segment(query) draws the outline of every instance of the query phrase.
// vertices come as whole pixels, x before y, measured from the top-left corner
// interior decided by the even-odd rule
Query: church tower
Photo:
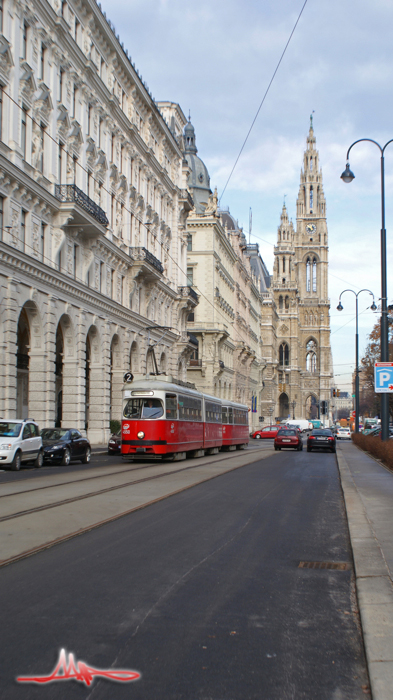
[[[315,147],[316,141],[311,116],[310,125],[300,178],[300,185],[297,206],[296,233],[289,222],[285,204],[282,211],[277,244],[274,251],[275,258],[273,288],[279,318],[278,327],[278,415],[283,418],[289,416],[297,418],[324,418],[323,409],[328,407],[332,374],[328,288],[328,237],[326,217],[326,203],[323,190],[322,173],[319,163],[319,154]],[[329,419],[326,413],[325,422]]]

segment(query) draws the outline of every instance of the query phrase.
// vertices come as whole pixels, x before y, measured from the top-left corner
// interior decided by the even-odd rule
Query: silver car
[[[37,467],[42,467],[43,463],[43,450],[42,441],[38,425],[32,420],[14,419],[8,420],[0,419],[0,462],[1,466],[10,466],[11,470],[20,471],[21,464],[31,462]]]

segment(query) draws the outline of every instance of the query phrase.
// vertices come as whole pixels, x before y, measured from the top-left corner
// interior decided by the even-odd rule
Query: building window
[[[311,262],[309,256],[306,261],[306,291],[309,292],[311,291]]]
[[[114,230],[115,222],[115,196],[113,193],[111,196],[111,226],[112,230]]]
[[[28,26],[25,21],[23,25],[22,42],[22,57],[25,61],[27,58],[27,50]]]
[[[62,261],[61,258],[61,250],[59,250],[57,258],[57,266],[59,271],[61,272]]]
[[[313,169],[313,159],[311,155],[310,160],[310,171],[314,170]]]
[[[23,252],[25,249],[26,226],[26,211],[22,209],[21,216],[21,248]]]
[[[41,223],[41,258],[44,263],[45,257],[45,241],[46,225],[43,223]]]
[[[62,0],[61,7],[61,15],[64,19],[66,15],[66,13],[67,4],[66,0]]]
[[[27,119],[27,109],[24,107],[22,107],[22,111],[21,132],[21,147],[22,151],[23,159],[26,160],[26,141]]]
[[[60,142],[59,141],[58,150],[58,179],[59,185],[62,181],[63,161],[63,152],[64,146],[65,145]]]
[[[39,77],[43,82],[45,79],[45,65],[46,49],[45,47],[42,43],[41,46],[40,66],[39,73]]]
[[[90,133],[90,128],[92,109],[92,105],[89,103],[87,107],[87,134],[89,137]]]
[[[310,213],[312,213],[313,209],[313,195],[314,195],[313,191],[313,187],[311,185],[310,188]]]
[[[279,348],[279,365],[282,366],[289,366],[289,347],[287,343],[283,342],[281,344]]]
[[[193,235],[189,234],[187,236],[187,251],[192,251],[192,236]]]
[[[289,308],[289,296],[285,296],[285,309],[288,310]]]
[[[101,148],[102,132],[102,122],[103,122],[102,118],[99,119],[98,132],[98,148]]]
[[[115,299],[115,292],[116,294],[115,285],[115,272],[112,268],[111,273],[111,298],[114,299]]]
[[[3,240],[3,221],[4,201],[3,197],[0,197],[0,240]]]
[[[309,372],[316,372],[317,366],[317,346],[315,340],[310,340],[306,346],[306,370]]]
[[[77,170],[78,158],[75,156],[73,156],[73,184],[76,185],[77,183]]]
[[[60,68],[59,70],[59,74],[58,93],[58,98],[59,102],[62,102],[63,84],[64,73],[63,69]]]
[[[79,246],[76,244],[74,244],[73,266],[74,277],[76,280],[77,276],[79,263]]]
[[[105,276],[105,264],[102,262],[100,262],[100,271],[99,278],[100,292],[103,293],[104,293]]]
[[[0,33],[3,33],[3,0],[0,0]]]
[[[312,288],[313,292],[316,292],[317,290],[317,261],[315,257],[314,257],[313,261],[312,272]]]
[[[124,305],[124,301],[126,297],[125,290],[126,292],[126,278],[127,277],[123,276],[121,278],[121,304]]]
[[[41,123],[40,132],[40,140],[39,149],[40,147],[38,162],[37,167],[39,171],[43,174],[44,174],[44,151],[45,139],[44,139],[46,127],[42,124]]]
[[[88,171],[87,174],[87,193],[88,197],[92,199],[93,198],[92,196],[94,192],[93,181],[92,171]]]
[[[285,258],[283,255],[282,264],[282,272],[285,273],[286,269],[285,271],[286,262]]]
[[[115,136],[116,135],[112,134],[111,139],[111,160],[112,164],[114,162],[115,146]]]
[[[279,299],[279,310],[282,310],[283,308],[283,298],[280,294]]]
[[[187,286],[193,287],[193,268],[191,267],[187,267]]]

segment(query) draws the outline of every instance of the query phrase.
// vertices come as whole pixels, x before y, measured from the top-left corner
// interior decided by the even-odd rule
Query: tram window
[[[134,398],[128,400],[124,408],[123,414],[126,419],[154,419],[162,417],[164,413],[162,401],[150,398],[146,399],[138,399]]]
[[[233,409],[232,407],[228,407],[228,422],[229,424],[233,424]]]
[[[209,401],[205,401],[206,422],[220,423],[222,422],[221,413],[221,405]]]
[[[177,398],[176,394],[166,394],[166,417],[168,420],[172,420],[177,419]]]
[[[227,424],[228,422],[228,408],[223,406],[222,409],[222,422],[223,424]]]
[[[247,425],[248,423],[248,414],[246,410],[242,409],[234,409],[234,423],[240,425]]]
[[[178,401],[179,411],[179,420],[198,421],[198,422],[202,421],[202,401],[198,399],[191,396],[183,395],[179,395]]]

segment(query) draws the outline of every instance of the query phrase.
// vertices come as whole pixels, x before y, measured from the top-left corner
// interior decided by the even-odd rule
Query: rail
[[[55,197],[62,202],[74,202],[83,208],[88,213],[95,218],[98,222],[104,226],[108,226],[109,222],[103,209],[96,204],[96,203],[74,184],[62,184],[58,185],[55,185]]]

